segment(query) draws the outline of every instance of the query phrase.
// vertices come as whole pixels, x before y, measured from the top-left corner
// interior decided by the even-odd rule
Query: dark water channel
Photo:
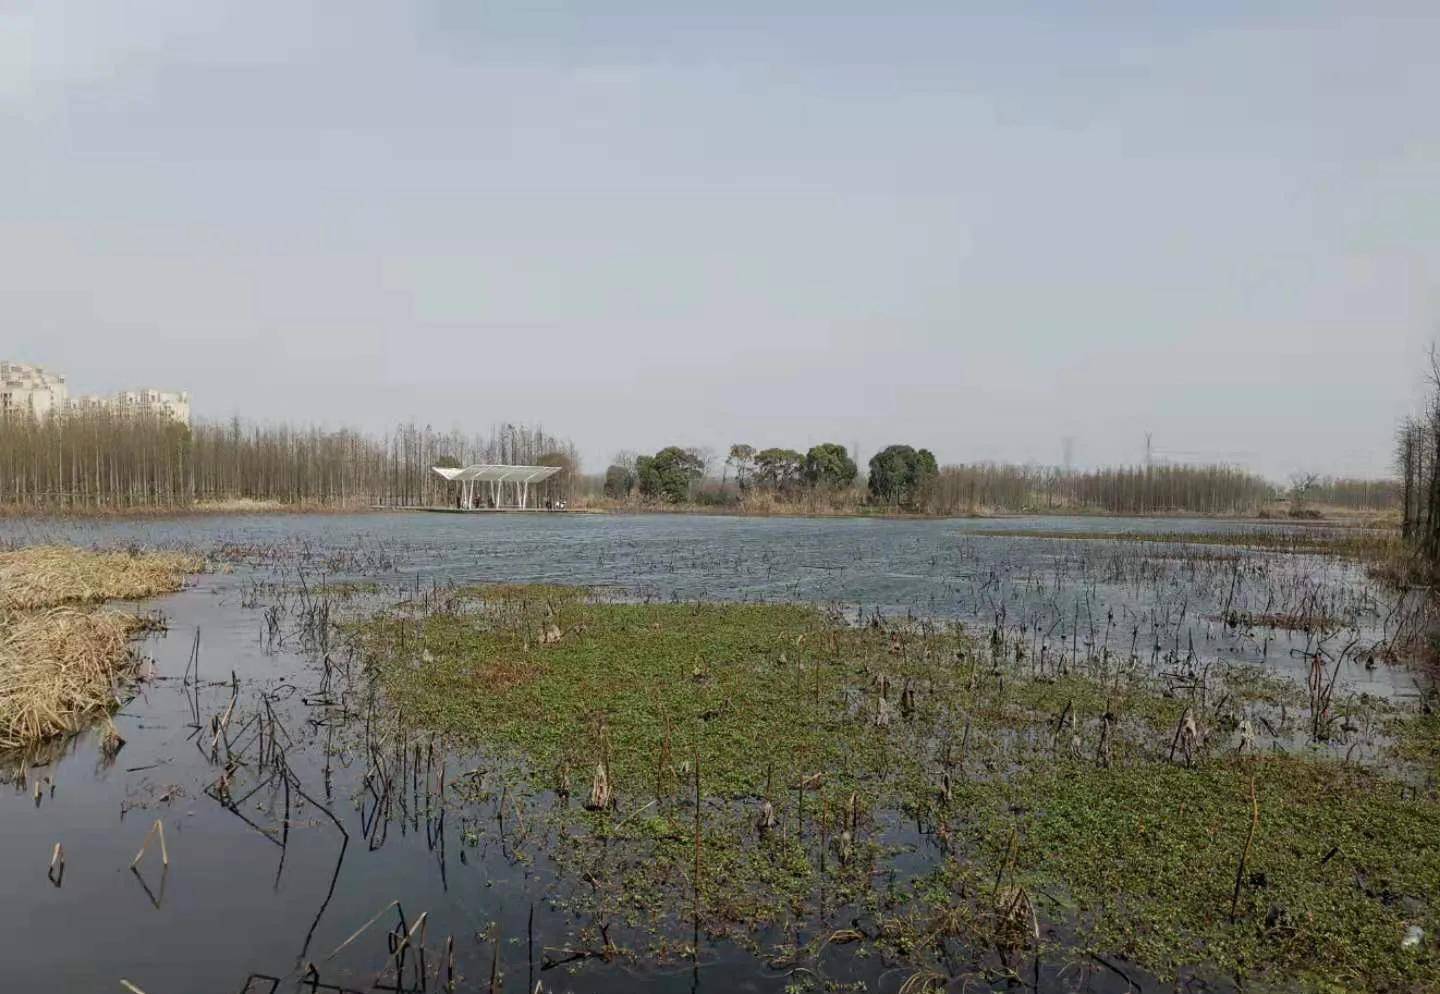
[[[9,786],[0,790],[0,954],[6,991],[121,991],[123,979],[146,994],[304,990],[307,964],[316,964],[317,989],[395,989],[385,931],[425,914],[425,973],[408,953],[403,990],[443,990],[449,971],[445,938],[452,938],[458,990],[490,990],[493,970],[506,991],[742,991],[784,991],[798,980],[793,966],[772,965],[733,944],[699,941],[698,956],[654,969],[587,956],[583,940],[598,926],[567,911],[573,881],[560,880],[538,839],[519,839],[492,808],[479,823],[464,823],[414,795],[387,818],[382,837],[360,779],[366,763],[335,739],[341,684],[296,637],[277,642],[249,593],[256,581],[346,575],[378,581],[384,589],[486,581],[600,584],[632,597],[810,601],[856,613],[924,614],[990,627],[998,620],[1062,651],[1088,641],[1128,652],[1137,638],[1145,650],[1258,662],[1298,675],[1318,645],[1381,644],[1397,621],[1396,608],[1353,565],[1307,556],[1262,556],[1240,583],[1235,550],[1205,546],[1206,558],[1188,559],[1173,546],[985,535],[1018,522],[831,520],[650,516],[385,514],[361,516],[252,516],[107,523],[0,521],[0,541],[225,548],[232,568],[206,574],[182,593],[144,604],[165,614],[171,629],[144,642],[155,675],[115,720],[126,745],[110,762],[90,732],[24,764],[0,759]],[[211,721],[235,699],[234,746],[260,755],[268,705],[294,783],[283,847],[284,792],[245,767],[230,786],[233,809],[207,793],[221,771],[209,751]],[[1327,603],[1349,626],[1323,639],[1301,632],[1236,632],[1215,619],[1224,605],[1258,611],[1262,602]],[[837,944],[805,969],[871,991],[898,991],[911,972]],[[1198,531],[1235,526],[1203,521],[1041,519],[1023,522],[1055,531]],[[1414,682],[1404,665],[1367,665],[1359,652],[1342,662],[1346,686],[1379,694],[1408,694]],[[1127,984],[1102,967],[1057,977],[1053,965],[1039,964],[1042,989],[1124,991]],[[926,841],[911,828],[895,823],[891,840],[912,850],[895,862],[901,872],[927,865]],[[134,873],[130,864],[157,817],[165,824],[168,870],[152,845]],[[65,874],[56,887],[45,873],[56,842],[65,848]],[[763,947],[797,936],[756,936]],[[378,912],[379,922],[345,945]]]

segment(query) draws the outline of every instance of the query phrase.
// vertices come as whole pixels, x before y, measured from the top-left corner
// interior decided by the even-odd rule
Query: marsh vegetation
[[[187,574],[198,571],[203,563],[196,556],[173,553],[90,552],[64,547],[30,547],[0,554],[0,749],[25,747],[55,736],[73,733],[121,706],[141,661],[129,648],[129,639],[157,622],[136,614],[90,607],[110,600],[136,600],[178,590]]]
[[[1198,988],[1435,990],[1440,872],[1436,699],[1408,644],[1414,610],[1347,557],[1209,541],[1070,540],[1054,530],[1098,525],[1055,521],[1045,537],[987,534],[988,523],[541,518],[523,522],[421,517],[268,520],[225,531],[208,519],[60,529],[67,534],[194,544],[217,566],[194,587],[158,603],[175,634],[152,633],[143,647],[158,659],[145,694],[114,719],[126,742],[124,766],[106,757],[102,725],[5,763],[15,879],[60,866],[26,919],[0,921],[29,942],[62,909],[79,936],[101,927],[150,938],[146,960],[105,949],[63,968],[71,987],[124,977],[143,990],[586,990],[752,987],[761,991]],[[240,921],[252,941],[218,951],[205,938]],[[568,579],[572,582],[479,583],[474,574]],[[123,820],[93,833],[97,804],[118,806]],[[1214,532],[1217,526],[1178,522],[1167,533]]]
[[[376,672],[384,698],[409,728],[484,749],[525,772],[514,792],[560,825],[560,861],[592,882],[593,914],[631,923],[644,944],[610,953],[662,957],[687,911],[708,931],[741,941],[759,927],[812,938],[757,953],[805,963],[838,934],[947,984],[1027,979],[1045,958],[1076,966],[1099,955],[1163,979],[1209,972],[1246,981],[1300,979],[1316,988],[1343,974],[1368,989],[1406,989],[1431,973],[1432,957],[1394,955],[1409,924],[1434,932],[1436,912],[1427,895],[1440,885],[1440,804],[1422,785],[1435,770],[1387,763],[1388,727],[1402,713],[1386,702],[1337,695],[1327,667],[1310,696],[1253,668],[1102,654],[1034,656],[1002,632],[846,619],[799,607],[612,603],[559,587],[448,590],[357,624],[359,659]],[[896,876],[897,839],[908,835],[924,847],[924,871]],[[1331,743],[1376,747],[1371,763],[1343,763],[1310,748]],[[1387,880],[1388,895],[1367,894],[1356,876]]]

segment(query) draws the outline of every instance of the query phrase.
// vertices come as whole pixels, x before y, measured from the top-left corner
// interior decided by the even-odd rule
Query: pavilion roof
[[[536,466],[489,464],[476,464],[460,468],[433,467],[433,471],[445,479],[455,482],[471,482],[475,481],[488,482],[535,483],[547,479],[560,471],[562,467],[554,466]]]

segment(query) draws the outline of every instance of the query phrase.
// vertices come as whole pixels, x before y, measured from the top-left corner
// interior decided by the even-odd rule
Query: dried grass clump
[[[274,499],[230,498],[202,501],[198,501],[192,506],[194,511],[204,513],[250,513],[273,512],[285,510],[290,506]]]
[[[130,600],[174,592],[181,588],[185,576],[203,569],[203,559],[192,554],[169,552],[92,552],[65,547],[37,546],[0,554],[0,610],[40,610],[70,604],[85,604],[119,599]]]
[[[122,703],[124,683],[135,675],[139,659],[128,649],[127,639],[144,624],[140,619],[113,611],[84,611],[71,608],[58,608],[0,619],[0,748],[15,748],[80,729],[97,714],[107,714]]]

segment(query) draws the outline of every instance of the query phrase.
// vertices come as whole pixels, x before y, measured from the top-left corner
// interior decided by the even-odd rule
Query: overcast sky
[[[858,444],[863,458],[893,440],[931,447],[942,461],[1060,461],[1066,435],[1079,465],[1139,461],[1148,430],[1162,455],[1242,463],[1280,479],[1292,471],[1387,473],[1393,422],[1417,402],[1422,352],[1440,327],[1440,3],[1108,4],[1109,14],[1075,13],[1086,5],[752,0],[281,2],[0,0],[0,356],[56,367],[83,393],[146,385],[192,390],[196,415],[348,423],[376,430],[410,417],[443,429],[525,420],[574,439],[591,471],[619,447]]]

